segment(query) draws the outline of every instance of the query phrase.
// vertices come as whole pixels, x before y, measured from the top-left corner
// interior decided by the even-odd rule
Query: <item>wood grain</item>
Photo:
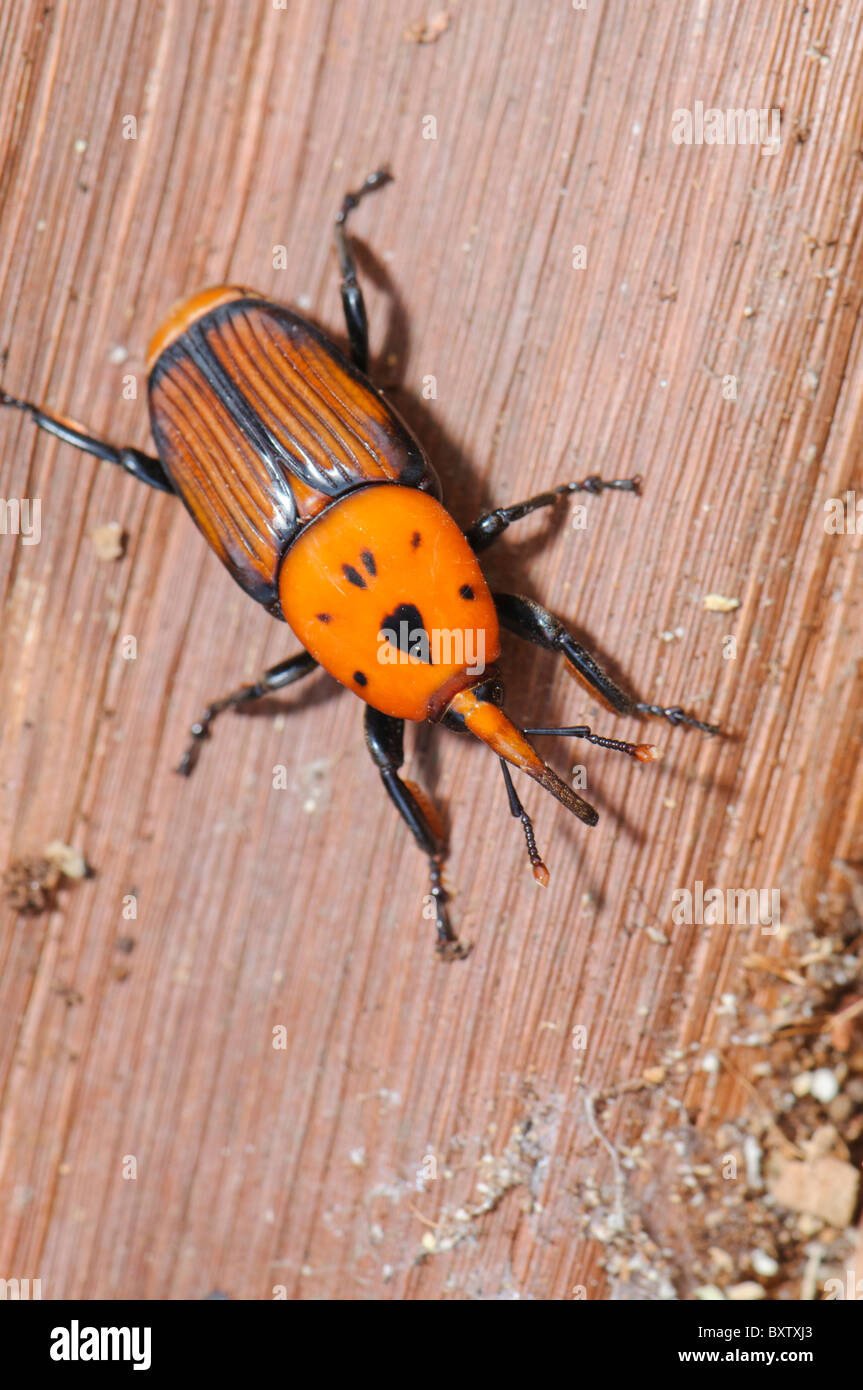
[[[188,784],[171,773],[202,705],[294,650],[292,637],[236,589],[178,504],[36,432],[17,412],[0,417],[0,497],[42,499],[41,543],[1,535],[0,829],[3,864],[57,838],[81,847],[95,870],[46,917],[1,919],[0,1276],[42,1278],[44,1298],[269,1298],[391,1299],[610,1296],[602,1245],[584,1230],[587,1185],[613,1204],[616,1172],[585,1105],[679,1051],[688,1065],[678,1093],[695,1124],[742,1106],[742,1086],[699,1065],[735,1033],[718,997],[747,992],[746,949],[783,949],[756,929],[673,925],[672,892],[695,884],[781,889],[783,922],[800,921],[837,882],[834,861],[862,859],[860,535],[826,532],[824,502],[859,487],[863,428],[860,14],[834,0],[810,5],[563,3],[459,2],[436,43],[413,43],[403,31],[428,15],[419,0],[228,4],[21,0],[0,10],[0,343],[5,388],[81,420],[113,441],[148,447],[143,357],[151,333],[173,300],[208,283],[249,284],[343,336],[330,225],[344,190],[384,163],[397,178],[356,215],[376,374],[430,454],[458,520],[584,474],[644,475],[644,495],[587,499],[583,530],[567,511],[526,521],[487,560],[492,584],[545,600],[645,699],[684,703],[736,734],[725,743],[657,726],[664,764],[640,769],[608,752],[547,744],[561,772],[583,762],[601,823],[587,831],[526,785],[552,886],[537,891],[488,750],[427,729],[411,741],[407,772],[446,807],[455,917],[475,949],[466,965],[440,967],[421,910],[426,867],[383,795],[362,741],[360,704],[320,677],[253,716],[225,716]],[[509,642],[503,655],[514,715],[535,722],[584,722],[629,739],[642,727],[599,710],[551,657]],[[781,109],[780,149],[674,144],[673,112],[696,103]],[[646,1087],[603,1105],[600,1130],[616,1142],[663,1121],[663,1092]],[[129,533],[123,560],[99,561],[89,532],[114,519]],[[702,609],[708,592],[741,599],[728,615]]]

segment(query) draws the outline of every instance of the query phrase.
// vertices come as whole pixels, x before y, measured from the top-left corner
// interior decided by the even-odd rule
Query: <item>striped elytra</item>
[[[243,589],[276,616],[285,617],[279,598],[279,571],[288,548],[307,523],[343,494],[368,483],[397,483],[439,496],[439,483],[419,443],[383,396],[315,326],[287,309],[239,287],[222,286],[202,292],[174,309],[152,340],[148,362],[150,418],[159,457],[175,489],[209,543]]]

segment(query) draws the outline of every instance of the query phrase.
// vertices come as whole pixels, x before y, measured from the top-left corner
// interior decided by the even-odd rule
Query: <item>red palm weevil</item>
[[[429,721],[475,735],[499,756],[511,812],[522,822],[534,875],[544,885],[549,873],[538,854],[531,822],[514,788],[509,765],[524,771],[588,826],[597,824],[597,812],[542,760],[527,736],[564,735],[653,762],[653,747],[600,737],[585,726],[520,729],[506,716],[498,667],[500,625],[525,640],[561,654],[570,670],[620,714],[652,715],[715,734],[718,730],[675,707],[638,702],[618,687],[556,617],[531,599],[490,590],[476,557],[513,523],[573,492],[639,491],[640,478],[605,480],[596,476],[558,486],[516,504],[490,510],[463,531],[442,504],[440,483],[420,444],[369,375],[368,321],[347,232],[348,216],[365,194],[388,183],[391,175],[380,170],[344,199],[334,227],[350,356],[308,320],[248,289],[224,285],[199,292],[175,306],[153,337],[148,354],[148,395],[155,456],[99,441],[74,423],[0,391],[0,404],[24,409],[47,432],[127,471],[148,486],[177,495],[237,583],[276,618],[288,622],[303,649],[247,685],[210,704],[191,729],[192,741],[177,770],[189,775],[217,714],[289,686],[320,666],[365,701],[365,740],[387,792],[429,862],[438,951],[447,960],[466,954],[451,926],[441,874],[446,847],[439,819],[424,795],[402,777],[404,721]]]

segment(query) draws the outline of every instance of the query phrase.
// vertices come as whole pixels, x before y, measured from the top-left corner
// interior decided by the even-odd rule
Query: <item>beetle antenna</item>
[[[525,734],[535,736],[558,736],[582,738],[593,745],[625,753],[641,762],[655,762],[661,759],[661,751],[654,745],[633,743],[604,737],[593,733],[588,726],[568,726],[564,727],[533,727],[522,730]]]
[[[524,830],[527,848],[535,880],[542,886],[547,886],[550,879],[550,873],[540,856],[537,848],[532,821],[522,804],[514,786],[509,767],[505,759],[501,757],[499,760],[507,792],[511,814],[521,821]]]
[[[544,763],[522,733],[499,707],[490,701],[477,696],[473,689],[467,687],[453,697],[448,710],[458,718],[462,719],[469,731],[512,765],[526,772],[540,785],[585,824],[594,826],[599,818],[596,810]]]

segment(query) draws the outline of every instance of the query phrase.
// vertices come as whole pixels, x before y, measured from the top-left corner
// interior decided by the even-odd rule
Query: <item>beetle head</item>
[[[440,720],[449,728],[469,731],[486,744],[500,757],[529,775],[585,824],[594,825],[598,819],[598,813],[551,769],[541,759],[524,734],[509,718],[502,707],[504,693],[502,681],[495,670],[485,672],[483,680],[460,690],[453,696]]]

